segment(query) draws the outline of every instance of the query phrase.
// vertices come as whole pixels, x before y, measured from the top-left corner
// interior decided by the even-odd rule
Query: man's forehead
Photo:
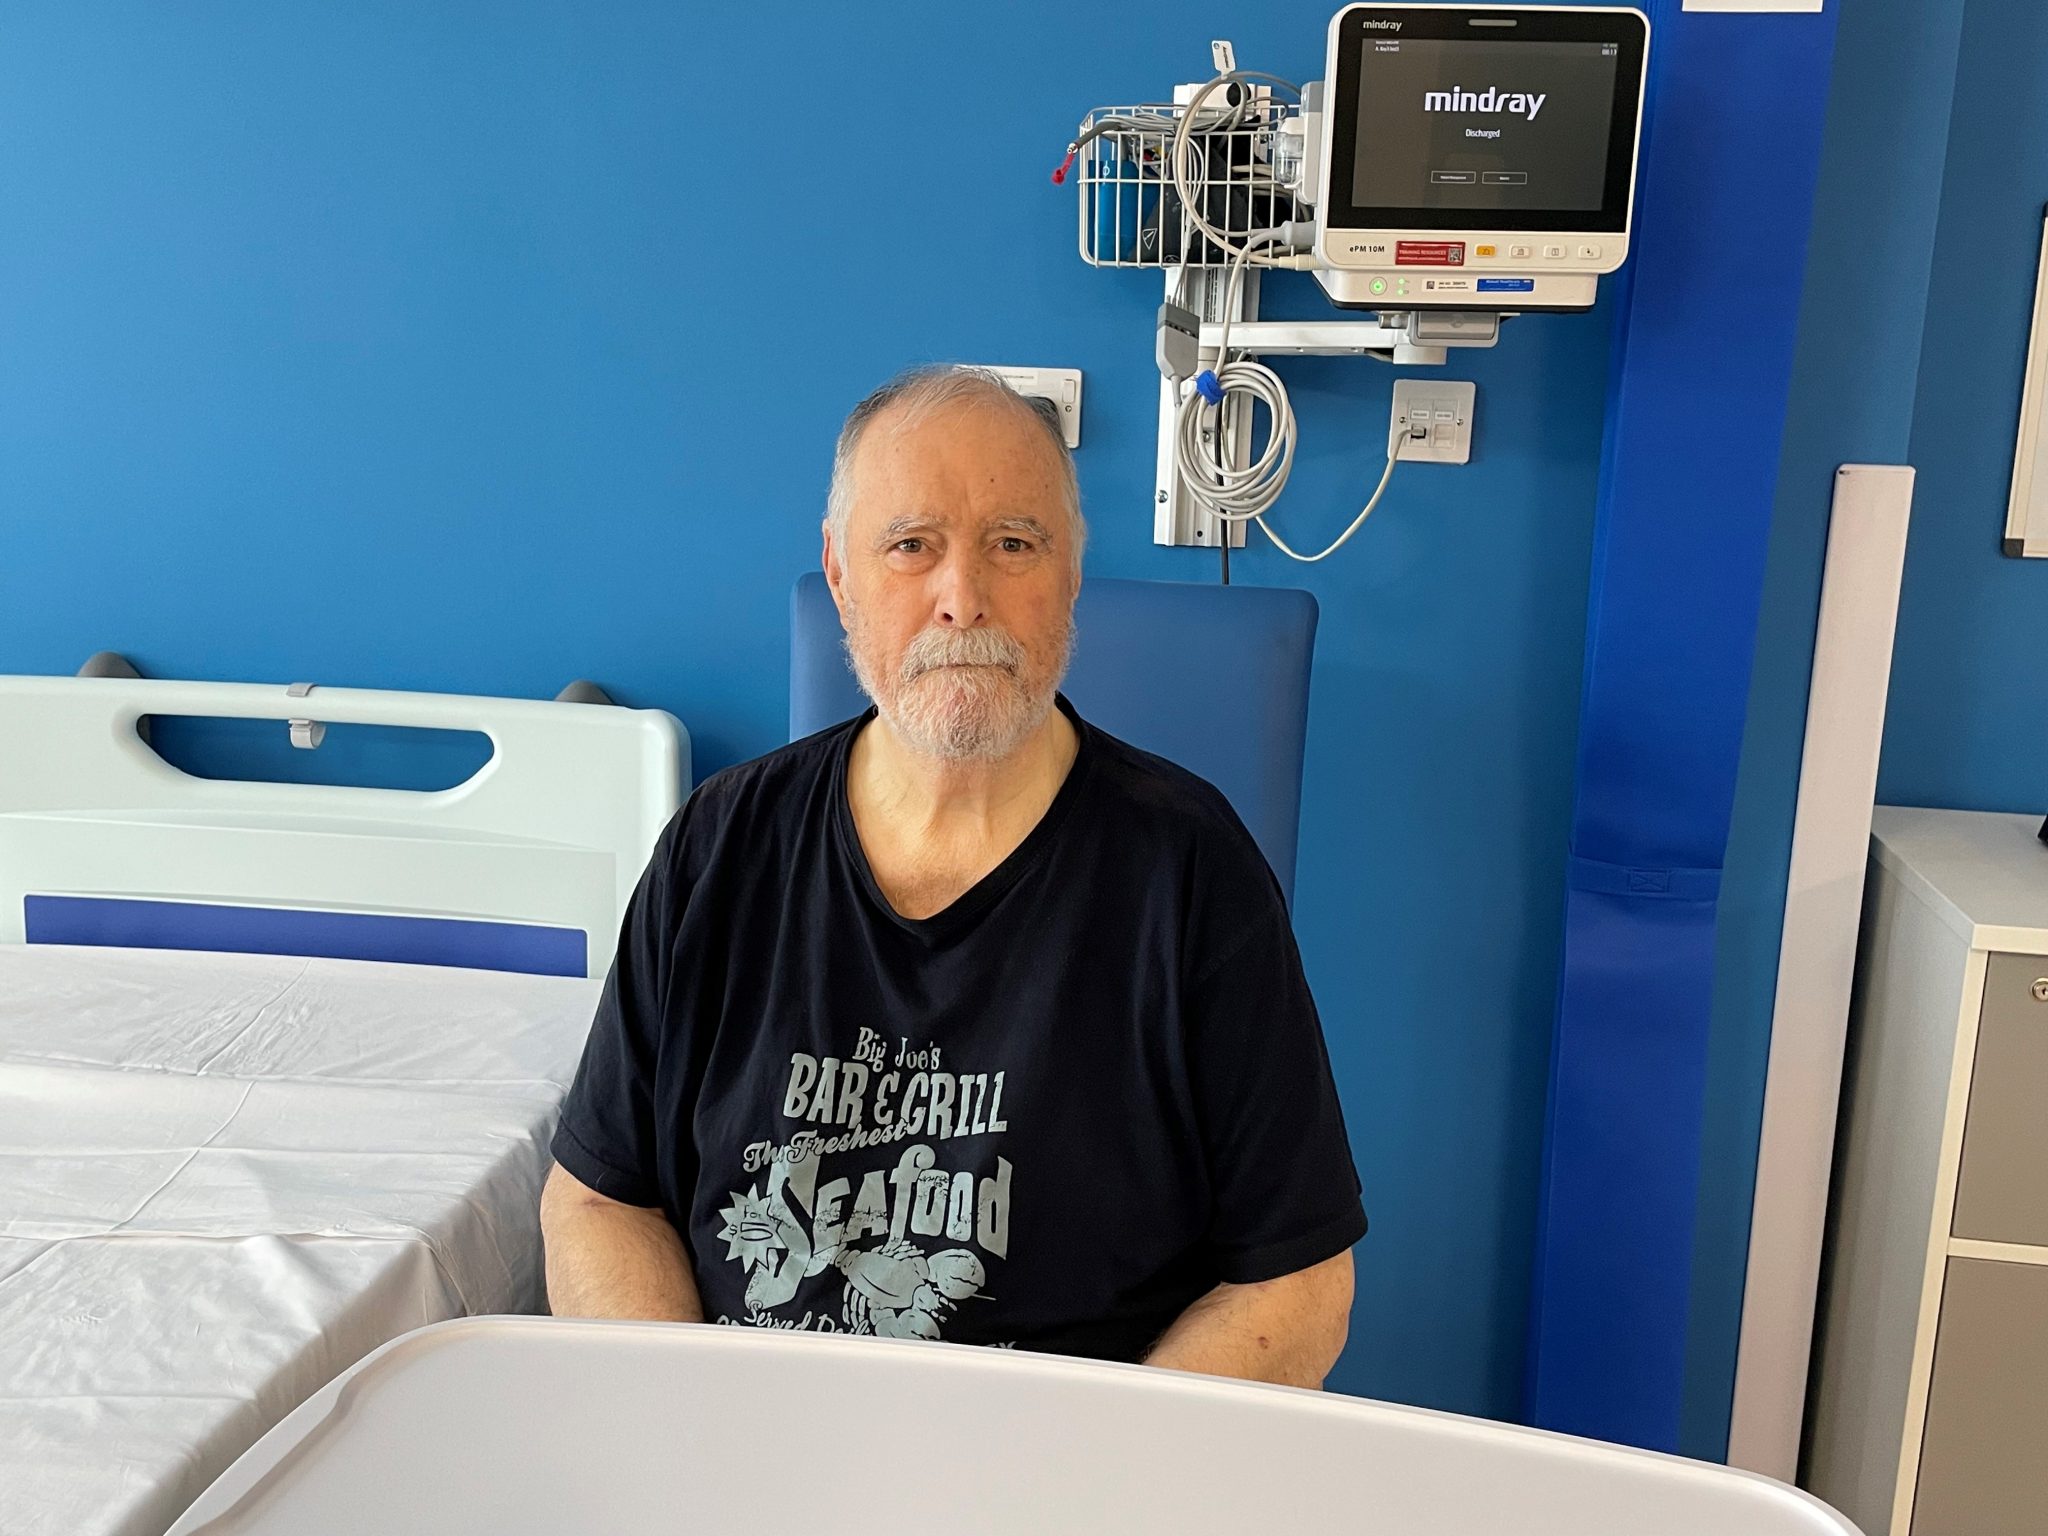
[[[1020,401],[1014,409],[983,401],[959,401],[914,410],[900,406],[884,412],[871,423],[862,440],[860,458],[896,465],[943,465],[964,458],[999,460],[1044,471],[1049,465],[1054,451],[1044,428],[1029,415],[1030,408]]]
[[[983,406],[977,409],[950,408],[912,415],[908,420],[878,419],[861,442],[852,470],[855,507],[879,508],[881,515],[918,514],[940,521],[985,523],[1007,517],[1044,517],[1065,507],[1059,468],[1035,423]]]

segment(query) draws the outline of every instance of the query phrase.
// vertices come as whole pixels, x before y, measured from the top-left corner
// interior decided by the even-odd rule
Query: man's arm
[[[546,1279],[549,1307],[554,1316],[693,1322],[703,1322],[702,1305],[687,1254],[679,1236],[661,1210],[627,1205],[598,1194],[556,1165],[543,1188],[540,1214],[545,1245]]]
[[[1307,1269],[1254,1285],[1221,1284],[1196,1301],[1175,1321],[1147,1357],[1146,1364],[1170,1369],[1319,1389],[1346,1342],[1354,1279],[1352,1257],[1348,1251]]]

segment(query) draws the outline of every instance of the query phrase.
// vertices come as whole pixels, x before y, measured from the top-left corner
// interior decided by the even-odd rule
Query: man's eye
[[[1027,540],[1017,537],[1006,537],[1000,541],[1000,548],[1006,553],[1020,553],[1027,552],[1031,546]]]
[[[924,540],[913,537],[900,540],[893,546],[897,551],[912,554],[922,552]]]

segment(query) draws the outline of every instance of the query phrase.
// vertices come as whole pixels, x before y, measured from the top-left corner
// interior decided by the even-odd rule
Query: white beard
[[[871,664],[872,643],[859,608],[849,604],[846,649],[856,677],[882,717],[912,751],[945,760],[999,760],[1013,754],[1049,717],[1071,653],[1073,628],[1070,620],[1053,665],[1037,676],[1025,648],[1006,632],[989,628],[960,630],[926,629],[914,638],[893,674]]]

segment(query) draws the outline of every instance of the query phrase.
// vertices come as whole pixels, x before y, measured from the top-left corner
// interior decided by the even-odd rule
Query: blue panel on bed
[[[577,977],[586,975],[586,935],[582,930],[484,921],[111,898],[29,895],[24,898],[25,938],[32,943],[240,952],[386,961]]]

